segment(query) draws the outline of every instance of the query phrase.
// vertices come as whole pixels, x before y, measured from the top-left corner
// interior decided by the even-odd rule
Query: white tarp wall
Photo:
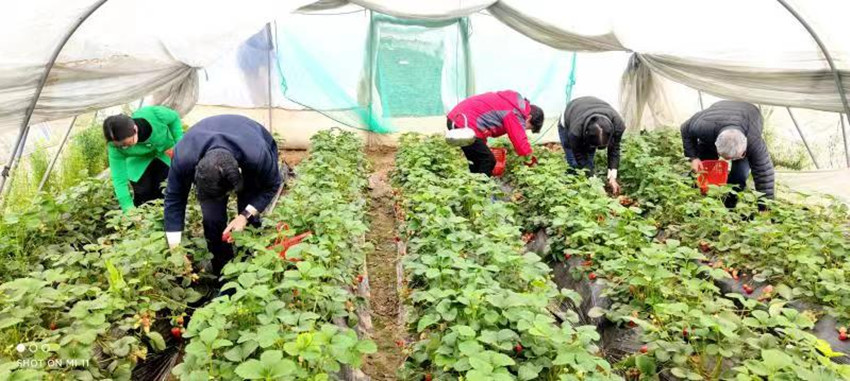
[[[291,16],[286,23],[276,23],[277,47],[281,66],[272,70],[273,127],[285,140],[286,147],[305,148],[311,135],[323,129],[352,125],[352,121],[340,116],[342,112],[333,108],[338,98],[343,97],[355,104],[358,98],[370,18],[365,9],[351,6],[324,15],[302,14]],[[517,90],[547,111],[547,134],[531,138],[543,142],[556,142],[558,138],[554,126],[565,104],[573,53],[556,49],[531,40],[489,15],[479,13],[468,16],[471,32],[468,53],[471,58],[471,74],[475,93],[507,89]],[[267,66],[263,50],[251,48],[260,44],[266,33],[261,31],[246,43],[230,51],[222,59],[200,72],[200,103],[185,119],[192,124],[203,117],[220,113],[241,113],[268,124],[266,85]],[[620,76],[629,56],[626,52],[580,53],[577,58],[576,79],[571,96],[595,95],[617,105]],[[460,48],[455,40],[450,40],[445,59],[443,79],[444,109],[430,117],[394,117],[391,124],[397,131],[440,132],[445,128],[444,113],[460,100],[445,88],[454,86],[454,61],[453,49]],[[321,115],[289,100],[287,96],[300,100],[305,93],[313,93],[313,103],[308,106],[321,110]],[[371,136],[374,142],[390,144],[398,134]],[[281,73],[285,78],[288,94],[283,94]],[[389,64],[406,65],[408,60],[401,60]],[[246,52],[255,54],[254,59],[246,58]],[[261,89],[260,94],[254,94],[251,89]]]
[[[186,113],[197,100],[197,68],[211,64],[223,53],[245,40],[268,20],[268,14],[284,14],[311,1],[281,0],[251,0],[238,2],[189,0],[182,1],[151,0],[142,2],[129,0],[109,0],[92,14],[80,27],[63,48],[52,70],[33,113],[31,124],[67,117],[133,101],[150,94],[154,94],[153,102],[167,104]],[[91,0],[34,0],[5,4],[0,15],[0,50],[4,53],[0,59],[0,141],[4,145],[0,150],[8,153],[36,91],[39,79],[45,71],[52,53],[72,25],[98,1]]]
[[[408,19],[443,20],[484,12],[505,26],[552,48],[580,52],[639,52],[640,71],[631,71],[620,92],[618,106],[633,128],[677,124],[693,109],[693,101],[662,92],[664,81],[673,81],[714,96],[768,105],[808,108],[826,112],[842,112],[841,102],[823,55],[800,23],[775,0],[701,0],[697,1],[653,0],[637,2],[626,0],[436,0],[418,3],[406,0],[323,0],[304,11],[322,9],[328,12],[361,7]],[[82,25],[63,50],[33,115],[33,123],[72,115],[130,101],[155,92],[155,103],[164,102],[185,111],[196,98],[197,68],[209,67],[217,58],[259,30],[268,20],[285,18],[289,11],[310,1],[192,1],[182,2],[110,0]],[[53,48],[76,18],[95,2],[91,0],[38,0],[7,6],[0,13],[0,33],[7,37],[0,44],[5,54],[0,59],[0,133],[14,131],[20,124]],[[850,12],[850,2],[839,0],[791,0],[790,4],[807,20],[829,48],[843,77],[850,77],[850,24],[843,20]],[[811,123],[801,111],[801,123],[815,135],[834,130],[832,123]],[[331,21],[322,21],[322,16],[312,16],[315,30],[338,27]],[[601,85],[588,90],[586,94],[602,95],[612,91]],[[578,80],[589,71],[578,60]],[[573,96],[584,95],[578,82]],[[489,62],[483,67],[498,66],[500,62]]]
[[[497,73],[496,88],[514,88],[524,93],[536,91],[511,82],[516,68],[510,62],[481,60],[488,52],[487,39],[509,42],[527,37],[564,50],[617,50],[621,52],[579,54],[573,97],[595,95],[611,103],[631,120],[630,128],[675,128],[696,111],[722,98],[748,101],[758,104],[763,108],[771,135],[792,148],[802,149],[802,132],[821,168],[840,168],[845,166],[844,141],[838,112],[843,110],[834,79],[821,51],[805,28],[778,1],[689,1],[661,0],[637,2],[623,1],[460,1],[438,1],[422,4],[399,1],[359,1],[321,1],[328,12],[351,12],[357,5],[398,16],[433,20],[461,16],[469,16],[475,32],[470,40],[471,58],[476,61],[476,92],[486,91],[487,73]],[[850,65],[850,27],[841,18],[850,11],[850,3],[837,0],[791,1],[791,5],[809,22],[830,50],[838,68],[846,78]],[[276,113],[277,128],[292,146],[304,146],[314,131],[341,124],[306,111]],[[417,118],[402,124],[401,130],[436,132],[443,128],[440,118]],[[324,28],[362,31],[363,15],[357,20],[341,23],[338,16],[327,16],[327,21],[311,21],[328,33]],[[819,182],[824,188],[849,188],[845,171],[823,173]],[[642,76],[626,75],[620,82],[629,54],[626,50],[641,52],[640,61],[645,67]],[[793,173],[779,175],[788,183],[811,184],[811,173],[798,182]],[[540,84],[548,90],[561,91],[564,82]],[[536,75],[533,65],[527,65],[521,74],[532,77]],[[558,141],[551,129],[540,141],[549,142]],[[798,131],[784,106],[790,106],[799,124]],[[554,117],[558,106],[546,105],[547,114]],[[205,99],[200,103],[233,104],[226,101]],[[474,10],[480,10],[496,16],[501,23],[479,13]],[[333,51],[324,46],[318,48],[333,58]],[[199,114],[222,111],[216,108]],[[512,33],[506,25],[523,34]],[[633,93],[636,88],[643,89],[641,94]],[[540,58],[539,52],[528,59]]]

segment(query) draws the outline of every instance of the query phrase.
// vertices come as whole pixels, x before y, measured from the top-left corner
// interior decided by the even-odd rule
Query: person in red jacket
[[[454,107],[447,115],[447,128],[451,130],[457,128],[469,128],[473,130],[476,137],[474,142],[470,145],[461,147],[469,163],[471,173],[482,173],[490,176],[496,164],[495,158],[486,141],[490,137],[498,137],[507,134],[518,156],[530,156],[527,166],[536,164],[536,159],[533,155],[525,130],[530,130],[535,133],[539,132],[543,124],[544,114],[540,108],[532,104],[518,93],[510,90],[475,95],[464,100]]]

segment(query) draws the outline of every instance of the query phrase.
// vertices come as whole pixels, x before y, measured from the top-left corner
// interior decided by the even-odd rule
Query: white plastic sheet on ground
[[[794,191],[801,192],[815,196],[831,196],[844,203],[850,205],[850,183],[850,169],[837,169],[833,170],[813,171],[778,171],[776,174],[779,186],[786,186]],[[783,192],[779,192],[781,198]]]

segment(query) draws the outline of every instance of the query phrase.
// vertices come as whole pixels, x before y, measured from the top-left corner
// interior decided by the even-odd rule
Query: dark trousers
[[[585,159],[583,163],[579,163],[575,156],[573,151],[571,148],[570,140],[568,130],[559,127],[558,129],[560,142],[565,153],[565,159],[570,167],[576,169],[585,169],[592,172],[594,168],[595,149],[591,151],[585,155]]]
[[[131,182],[134,196],[133,201],[135,206],[137,207],[149,201],[164,198],[162,183],[168,178],[169,166],[158,159],[154,159],[148,166],[143,174],[137,182]]]
[[[730,171],[727,179],[727,183],[733,186],[734,192],[740,192],[746,189],[746,182],[750,172],[750,165],[747,157],[741,159],[732,161]],[[699,160],[718,160],[719,157],[714,146],[706,144],[697,144],[697,151]],[[738,198],[736,194],[729,194],[724,199],[724,203],[727,208],[734,208],[737,204]]]
[[[224,197],[220,199],[208,200],[200,203],[202,212],[204,233],[208,248],[213,256],[212,261],[212,271],[214,276],[219,276],[224,265],[233,258],[234,252],[232,244],[222,241],[222,235],[230,220],[227,214],[228,197]],[[246,192],[237,194],[237,213],[245,209],[248,200],[252,199],[253,195]],[[260,227],[260,219],[252,216],[249,220],[249,224],[256,227]]]
[[[470,173],[482,173],[488,176],[491,176],[496,164],[496,160],[485,139],[480,138],[476,138],[473,144],[461,148],[469,164]],[[452,130],[454,127],[454,123],[449,119],[447,119],[447,129]]]

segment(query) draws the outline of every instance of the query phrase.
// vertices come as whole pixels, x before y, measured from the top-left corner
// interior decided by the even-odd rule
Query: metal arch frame
[[[796,18],[799,22],[808,32],[814,40],[824,55],[829,67],[832,72],[839,95],[846,115],[850,116],[850,107],[844,89],[840,73],[836,68],[833,60],[828,50],[825,45],[811,26],[795,9],[788,4],[786,0],[777,0],[792,16]],[[848,139],[846,129],[842,123],[842,131],[846,163],[847,167],[850,168],[850,148],[848,148]]]
[[[269,45],[269,49],[266,53],[267,62],[267,99],[268,127],[270,133],[273,133],[273,116],[272,83],[272,55],[275,54],[275,47],[272,30],[271,29],[271,23],[266,23],[265,28],[266,35]]]
[[[68,30],[63,38],[55,48],[40,79],[32,100],[26,111],[25,117],[22,123],[11,154],[7,162],[0,173],[0,197],[4,194],[5,186],[10,174],[10,170],[13,166],[18,156],[17,153],[22,150],[26,140],[26,135],[29,130],[29,122],[45,85],[48,77],[60,53],[68,41],[83,23],[89,17],[108,0],[98,0],[88,8]]]
[[[805,146],[805,147],[809,154],[817,170],[821,169],[820,168],[819,164],[804,135],[790,107],[785,107],[791,119]]]
[[[67,129],[62,141],[59,146],[54,156],[45,172],[40,181],[37,192],[41,192],[46,184],[48,179],[64,148],[70,136],[77,119],[77,116],[74,116]],[[96,112],[95,114],[95,120],[96,118]]]

